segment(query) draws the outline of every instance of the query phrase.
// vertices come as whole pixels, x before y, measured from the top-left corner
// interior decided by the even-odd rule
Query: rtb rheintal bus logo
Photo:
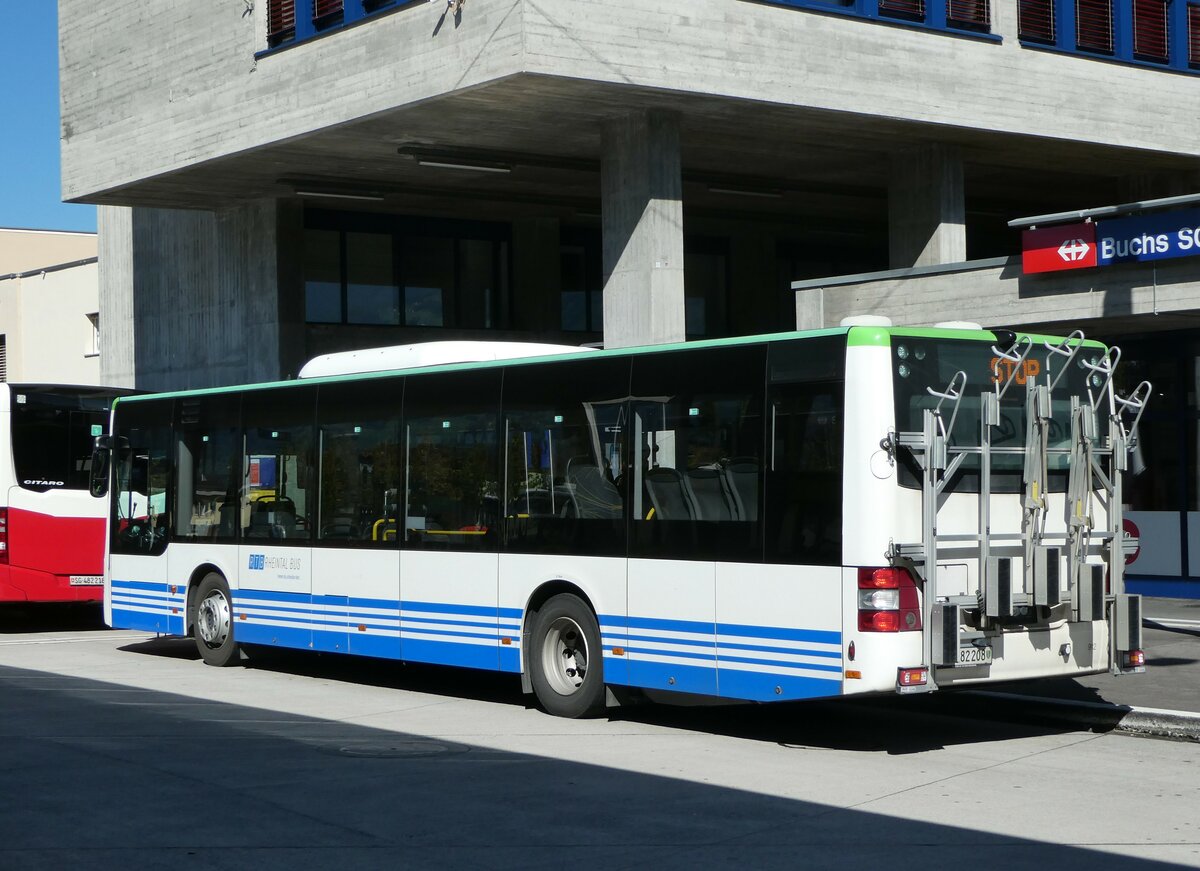
[[[265,554],[249,554],[249,570],[263,570],[265,567]]]

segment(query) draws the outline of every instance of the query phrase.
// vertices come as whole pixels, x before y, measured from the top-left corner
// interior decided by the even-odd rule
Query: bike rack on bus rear
[[[924,412],[922,432],[899,432],[894,443],[908,450],[922,471],[922,540],[918,543],[893,543],[889,558],[912,569],[924,587],[923,663],[930,671],[924,690],[937,689],[936,669],[960,666],[959,648],[984,641],[985,631],[1022,615],[1037,615],[1044,620],[1052,609],[1067,604],[1073,623],[1107,619],[1110,625],[1109,670],[1115,674],[1143,669],[1125,662],[1125,655],[1142,647],[1140,596],[1124,593],[1124,558],[1136,549],[1136,541],[1123,534],[1122,479],[1151,390],[1149,381],[1141,381],[1128,397],[1118,397],[1110,387],[1122,352],[1114,346],[1099,358],[1079,362],[1087,372],[1088,402],[1071,396],[1069,448],[1049,446],[1053,392],[1084,346],[1084,334],[1077,330],[1057,344],[1046,342],[1047,370],[1042,384],[1034,374],[1026,374],[1026,438],[1024,448],[993,449],[992,429],[1000,424],[1000,401],[1024,367],[1035,343],[1027,335],[1003,350],[994,346],[993,388],[980,393],[980,447],[959,447],[950,443],[968,376],[959,370],[943,389],[925,388],[939,402]],[[939,535],[938,514],[948,495],[943,492],[967,456],[978,455],[980,464],[978,533]],[[1000,451],[1023,453],[1022,519],[1020,532],[991,531],[992,457]],[[978,548],[980,582],[978,596],[938,596],[938,558],[973,545]],[[1050,456],[1067,456],[1066,533],[1048,535],[1046,486]],[[1012,557],[992,555],[994,547],[1021,548],[1024,570],[1023,593],[1015,589]],[[1097,499],[1106,512],[1106,529],[1094,529],[1092,502]],[[1064,596],[1060,573],[1064,553],[1067,561],[1067,588]],[[1096,426],[1100,414],[1108,425],[1104,434]],[[999,374],[1007,360],[1007,379]],[[1088,562],[1088,557],[1100,557],[1104,562]]]

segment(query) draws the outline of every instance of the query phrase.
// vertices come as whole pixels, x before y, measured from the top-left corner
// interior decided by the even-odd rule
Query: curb
[[[977,690],[970,690],[963,693],[997,703],[1040,720],[1066,723],[1077,726],[1110,730],[1130,734],[1200,742],[1200,713],[1057,699],[1036,696]]]

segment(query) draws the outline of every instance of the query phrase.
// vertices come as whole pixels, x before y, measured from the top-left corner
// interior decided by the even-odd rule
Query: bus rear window
[[[980,412],[982,392],[995,390],[993,367],[997,358],[989,341],[949,340],[893,335],[891,352],[897,432],[922,432],[924,410],[935,408],[939,401],[926,388],[944,392],[959,370],[968,377],[950,439],[951,447],[977,447],[981,444]],[[1026,440],[1025,398],[1032,378],[1045,385],[1048,370],[1055,378],[1067,358],[1053,354],[1039,341],[1027,357],[1001,401],[1001,423],[992,430],[992,492],[1013,493],[1021,490],[1024,462],[1022,451]],[[1070,448],[1070,408],[1073,395],[1088,403],[1087,372],[1082,361],[1098,358],[1102,351],[1091,346],[1078,353],[1053,391],[1049,449]],[[967,456],[948,489],[952,492],[979,492],[979,457]],[[1068,456],[1051,452],[1048,458],[1048,490],[1059,493],[1066,489]],[[900,485],[919,489],[922,480],[920,469],[908,451],[900,451]],[[949,400],[941,405],[945,424],[949,426],[953,405]],[[1008,378],[1007,364],[1000,362],[1001,378]]]
[[[87,489],[94,435],[107,429],[112,393],[96,391],[57,391],[50,388],[28,389],[12,386],[11,423],[12,449],[17,481],[22,488],[42,492],[54,489]]]

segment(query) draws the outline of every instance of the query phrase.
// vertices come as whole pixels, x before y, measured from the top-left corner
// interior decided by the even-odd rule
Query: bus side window
[[[764,347],[759,346],[712,349],[638,357],[634,360],[631,447],[634,552],[639,555],[692,559],[759,561],[762,557],[760,506],[763,442]]]
[[[319,540],[371,547],[396,547],[398,535],[396,495],[401,485],[400,413],[404,379],[396,378],[378,382],[324,385],[320,388],[318,399],[318,449],[320,457],[320,500],[317,536]]]
[[[179,398],[176,407],[175,445],[177,477],[175,497],[174,527],[176,539],[188,540],[233,541],[237,536],[238,492],[240,482],[241,444],[240,419],[241,399],[239,395],[221,395]]]
[[[625,556],[625,498],[623,473],[625,462],[630,362],[626,359],[587,359],[550,364],[508,367],[504,386],[505,464],[505,549],[517,552],[563,552],[580,555]]]
[[[287,544],[307,542],[312,538],[312,510],[315,503],[316,477],[314,473],[314,436],[316,387],[283,391],[263,397],[247,395],[243,412],[244,446],[240,507],[242,534],[246,539],[268,539]]]
[[[845,348],[843,336],[773,343],[770,354],[768,471],[765,478],[766,558],[768,562],[819,565],[841,565],[843,510],[842,506],[844,370]]]
[[[498,461],[499,371],[432,374],[406,378],[402,440],[406,473],[401,536],[402,548],[489,551],[497,548],[500,483]]]

